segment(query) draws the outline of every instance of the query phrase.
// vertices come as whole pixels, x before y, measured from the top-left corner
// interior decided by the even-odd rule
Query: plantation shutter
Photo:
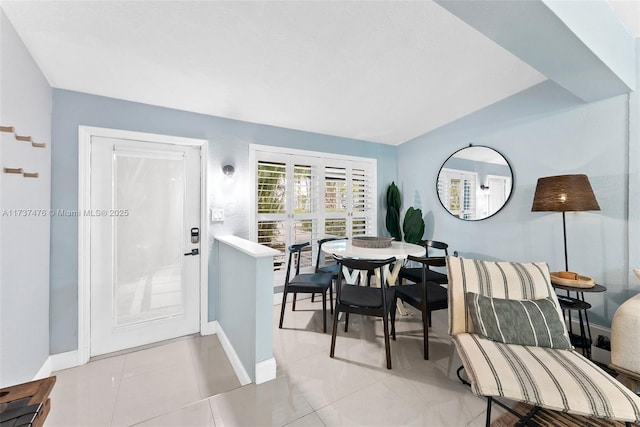
[[[340,237],[347,236],[348,193],[347,188],[347,167],[325,166],[325,185],[324,208],[325,217],[324,220],[324,235]]]
[[[317,166],[313,165],[298,164],[294,164],[293,169],[293,180],[289,180],[290,189],[294,202],[292,217],[292,243],[316,242],[318,233],[318,226],[320,215],[318,208],[321,200],[319,196],[319,180],[317,174]],[[301,256],[301,268],[306,267],[311,267],[313,260],[313,244],[303,249]]]
[[[286,262],[285,255],[287,243],[287,184],[286,164],[263,161],[259,161],[257,167],[257,242],[275,249],[282,253],[274,258],[274,270],[283,269]]]
[[[373,175],[372,170],[368,165],[358,165],[353,167],[352,172],[351,186],[352,190],[352,197],[351,208],[352,212],[351,219],[351,236],[364,235],[376,235],[376,231],[373,227],[374,220],[370,217],[375,210],[375,192]]]
[[[330,236],[345,237],[367,234],[375,235],[377,231],[375,160],[335,156],[325,153],[315,153],[298,150],[287,150],[293,153],[284,152],[273,147],[251,146],[250,155],[255,163],[255,209],[251,232],[251,238],[260,243],[278,250],[282,254],[274,259],[274,271],[283,272],[286,265],[287,247],[293,243],[310,242],[310,246],[303,251],[300,271],[312,271],[317,255],[317,240]],[[282,285],[283,275],[274,275],[275,286]]]

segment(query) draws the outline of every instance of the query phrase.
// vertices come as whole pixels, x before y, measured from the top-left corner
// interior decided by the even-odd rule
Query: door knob
[[[197,248],[195,248],[191,250],[192,251],[184,254],[185,256],[189,256],[194,255],[192,256],[199,255],[199,249]]]

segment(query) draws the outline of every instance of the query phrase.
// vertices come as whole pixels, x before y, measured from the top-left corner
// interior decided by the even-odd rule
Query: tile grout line
[[[194,342],[195,341],[191,340],[186,344],[188,345],[190,357],[191,365],[194,375],[196,379],[196,383],[198,388],[198,395],[202,400],[204,395],[203,386],[201,383],[201,381],[197,371],[196,370],[195,365],[195,361],[196,359],[194,353]]]
[[[127,361],[128,355],[125,354],[124,357],[120,374],[118,379],[118,383],[117,387],[116,396],[114,400],[110,422],[110,426],[113,425],[117,406],[118,400],[120,396],[120,390],[125,369]]]

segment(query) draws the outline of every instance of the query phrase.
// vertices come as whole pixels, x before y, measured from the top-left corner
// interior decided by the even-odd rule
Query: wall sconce
[[[222,169],[224,174],[228,177],[230,178],[234,176],[235,171],[234,167],[231,165],[224,165]]]

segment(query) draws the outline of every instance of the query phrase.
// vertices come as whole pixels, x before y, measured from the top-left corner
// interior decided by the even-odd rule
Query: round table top
[[[425,253],[425,247],[419,245],[396,241],[391,242],[391,247],[383,248],[365,248],[352,245],[351,240],[337,240],[324,243],[322,247],[323,252],[340,256],[352,258],[373,259],[386,259],[392,257],[399,259],[406,259],[409,255],[418,256],[423,256]]]

